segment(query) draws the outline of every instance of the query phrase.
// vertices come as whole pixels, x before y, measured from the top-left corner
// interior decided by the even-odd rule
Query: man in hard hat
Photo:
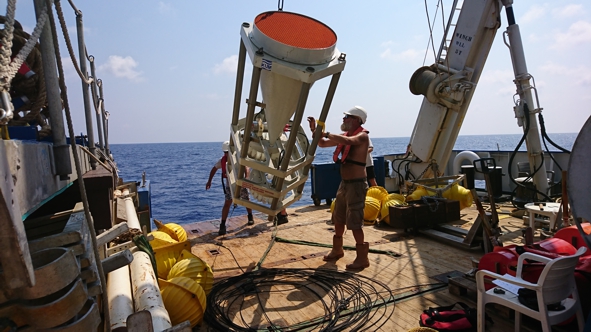
[[[359,270],[369,267],[368,253],[370,244],[364,240],[363,225],[364,211],[366,192],[368,188],[366,170],[366,160],[368,155],[369,139],[367,132],[362,126],[367,120],[367,111],[362,106],[356,106],[345,112],[341,129],[344,134],[334,134],[327,131],[321,133],[322,137],[318,143],[318,147],[337,147],[333,156],[334,161],[341,164],[340,171],[342,180],[336,195],[335,204],[331,219],[335,226],[335,234],[333,238],[333,247],[330,253],[324,257],[324,261],[334,261],[344,256],[342,237],[346,228],[351,230],[355,239],[357,256],[353,263],[345,265],[348,270]],[[312,117],[308,117],[311,131],[316,132],[316,120]]]
[[[232,197],[227,176],[226,169],[229,147],[229,142],[225,141],[222,145],[222,150],[224,154],[211,169],[208,181],[206,185],[206,190],[210,189],[213,177],[218,169],[222,169],[221,179],[225,197],[225,201],[222,210],[222,217],[220,227],[218,233],[220,235],[226,234],[226,220],[229,213],[230,206],[232,205]],[[249,198],[249,194],[247,188],[241,188],[240,198],[248,200]],[[246,208],[248,215],[248,225],[253,225],[254,221],[251,208]]]

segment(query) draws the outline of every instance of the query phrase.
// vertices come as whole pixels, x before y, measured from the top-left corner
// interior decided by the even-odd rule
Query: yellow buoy
[[[428,196],[429,194],[425,188],[421,186],[418,186],[413,192],[413,193],[407,196],[406,199],[407,203],[409,201],[419,200],[424,196]]]
[[[150,246],[151,245],[153,249],[156,248],[166,245],[179,242],[169,236],[167,233],[159,231],[154,231],[148,234],[151,235],[155,238],[154,239],[150,241]]]
[[[177,277],[188,277],[194,280],[202,286],[206,294],[208,294],[213,286],[213,273],[209,265],[198,257],[186,250],[183,250],[177,260],[176,264],[171,269],[167,278],[169,279]]]
[[[388,194],[387,190],[380,186],[372,186],[367,190],[366,197],[371,197],[377,199],[381,202],[385,201],[385,200],[388,195]]]
[[[448,199],[455,200],[459,201],[460,205],[460,210],[471,206],[473,198],[471,192],[471,191],[456,183],[451,186],[451,188],[442,193],[443,197]]]
[[[398,194],[390,194],[393,195],[399,195],[397,196],[393,196],[391,197],[396,197],[398,198],[393,198],[388,200],[382,205],[380,219],[389,224],[389,209],[391,206],[408,205],[405,201],[403,196]]]
[[[364,211],[364,220],[370,221],[374,221],[377,219],[380,212],[381,206],[381,201],[373,197],[367,196],[366,197]]]
[[[197,282],[190,278],[184,277],[176,277],[167,281],[160,279],[159,284],[161,288],[161,292],[164,305],[168,312],[173,326],[189,320],[192,328],[201,322],[206,308],[206,295],[202,287]]]
[[[190,249],[191,245],[190,241],[184,241],[182,242],[169,244],[154,248],[154,255],[157,265],[158,277],[163,279],[167,279],[170,270],[180,256],[182,251],[186,249]]]
[[[403,202],[405,201],[405,197],[401,194],[396,193],[392,193],[388,195],[386,201],[393,200],[395,200]]]
[[[333,211],[334,211],[336,199],[334,199],[331,204],[330,209],[331,215]]]
[[[187,240],[187,234],[183,227],[181,225],[174,223],[170,223],[164,224],[158,220],[154,220],[154,222],[158,230],[167,233],[172,238],[177,241],[182,242]]]

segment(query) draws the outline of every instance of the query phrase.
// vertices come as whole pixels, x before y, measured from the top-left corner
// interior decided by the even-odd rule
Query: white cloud
[[[577,16],[585,13],[583,6],[584,5],[578,4],[571,4],[564,7],[557,8],[553,9],[552,13],[555,17],[562,18],[567,18]]]
[[[587,86],[591,86],[591,68],[582,65],[575,67],[568,67],[564,65],[551,62],[548,62],[539,68],[543,71],[557,76],[562,76],[574,78],[573,81],[576,85]]]
[[[545,15],[547,10],[545,6],[533,5],[521,18],[520,23],[527,23],[535,21]]]
[[[74,77],[79,77],[73,65],[70,56],[66,56],[61,58],[64,74],[65,77],[71,77],[76,76]]]
[[[118,77],[128,79],[128,80],[138,82],[143,80],[142,73],[136,70],[138,63],[130,56],[124,57],[113,55],[109,57],[108,62],[100,66],[99,65],[99,70],[105,71],[110,73]]]
[[[158,11],[162,14],[170,14],[174,12],[174,10],[173,6],[169,3],[159,2],[158,5]]]
[[[493,71],[488,71],[480,77],[479,81],[482,83],[511,83],[514,79],[514,74],[512,70],[495,70]]]
[[[215,101],[224,100],[225,98],[224,96],[216,93],[211,93],[207,94],[202,94],[201,97],[202,98],[209,100]]]
[[[573,46],[585,43],[591,42],[591,23],[586,21],[581,20],[574,23],[570,26],[566,32],[562,33],[556,33],[554,36],[555,41],[551,48],[556,49],[569,48]]]
[[[388,59],[398,61],[411,61],[418,60],[423,58],[423,52],[418,51],[414,49],[408,49],[398,53],[393,53],[391,49],[387,48],[386,50],[382,52],[379,56],[384,59]]]
[[[393,41],[390,40],[390,41],[381,42],[383,43],[379,46],[384,47],[386,47],[387,48],[393,45],[394,44]]]
[[[226,58],[221,62],[223,63],[216,64],[213,69],[214,74],[232,74],[236,73],[237,69],[238,59],[238,55],[233,55],[231,56]]]

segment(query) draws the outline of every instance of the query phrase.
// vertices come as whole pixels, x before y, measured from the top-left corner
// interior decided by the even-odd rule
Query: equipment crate
[[[311,197],[315,206],[320,206],[322,198],[326,200],[327,205],[330,205],[335,197],[341,181],[340,170],[340,164],[332,163],[326,163],[324,164],[312,164],[310,169],[311,179],[311,185],[312,193]]]

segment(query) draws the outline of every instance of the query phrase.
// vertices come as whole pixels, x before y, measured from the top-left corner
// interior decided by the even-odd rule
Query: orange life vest
[[[333,161],[336,163],[346,163],[347,159],[347,156],[349,152],[351,147],[350,145],[338,144],[333,155]],[[366,130],[361,126],[359,126],[351,136],[354,136],[361,132]],[[342,135],[346,136],[349,136],[348,132],[347,132]],[[339,154],[341,154],[342,152],[342,156],[339,160]]]

